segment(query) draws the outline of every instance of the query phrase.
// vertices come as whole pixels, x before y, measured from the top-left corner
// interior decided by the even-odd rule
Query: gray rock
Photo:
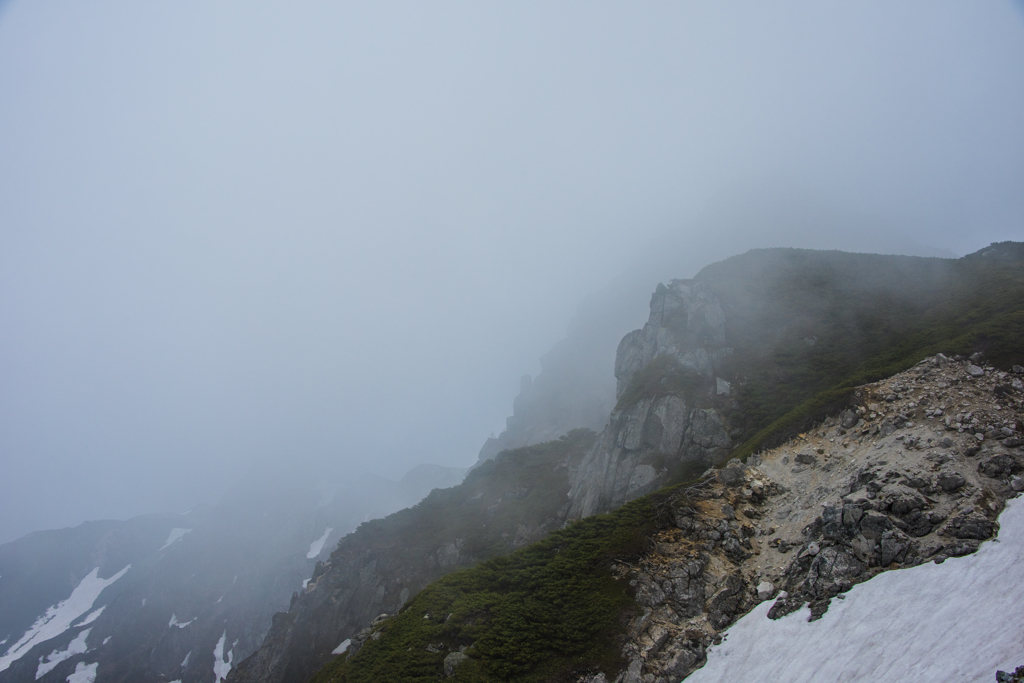
[[[453,652],[446,656],[443,663],[445,676],[450,677],[454,676],[457,667],[469,659],[469,656],[461,652]]]
[[[979,463],[978,470],[981,474],[991,478],[1002,479],[1021,472],[1023,467],[1011,456],[1006,454],[1000,454],[992,457]]]
[[[905,559],[910,546],[910,541],[904,535],[897,531],[893,530],[885,533],[880,542],[881,559],[880,564],[886,566],[894,562],[902,563]]]
[[[957,473],[945,473],[939,475],[936,480],[939,487],[948,493],[956,490],[963,486],[966,482],[964,477]]]
[[[696,666],[699,656],[687,648],[683,647],[670,658],[666,663],[664,669],[664,673],[675,679],[679,679],[686,675]]]
[[[861,532],[866,539],[875,541],[880,539],[883,533],[892,528],[892,523],[886,515],[880,514],[873,512],[866,512],[863,516],[860,523]]]
[[[858,423],[859,417],[855,411],[848,409],[841,413],[839,417],[841,426],[846,429],[851,429]]]
[[[1016,476],[1011,479],[1011,487],[1014,491],[1019,492],[1024,491],[1024,479],[1018,476]]]
[[[725,467],[718,471],[717,476],[718,480],[724,485],[731,487],[736,487],[744,484],[745,476],[742,468],[735,467]]]
[[[977,365],[969,364],[967,367],[967,372],[970,376],[975,377],[982,377],[985,373],[983,369]]]
[[[795,456],[795,461],[799,463],[803,464],[814,465],[817,461],[816,457],[813,454],[805,452],[801,452]]]
[[[847,527],[855,527],[859,524],[860,520],[863,515],[863,509],[856,505],[848,505],[843,505],[843,524]]]
[[[960,539],[967,539],[986,540],[994,534],[995,524],[983,516],[973,513],[964,513],[949,520],[942,530],[942,534]]]
[[[621,678],[621,683],[643,683],[643,677],[642,673],[643,667],[643,661],[637,657],[631,661],[626,671]]]
[[[766,600],[770,598],[774,592],[775,589],[774,584],[769,581],[763,581],[757,585],[757,595],[760,600]]]
[[[652,296],[648,321],[641,330],[635,330],[624,337],[616,354],[615,372],[618,398],[631,386],[635,376],[660,355],[670,358],[680,366],[691,370],[710,381],[714,381],[716,360],[725,343],[725,316],[717,299],[703,283],[690,280],[673,280],[667,285],[659,285]]]
[[[894,499],[891,506],[892,512],[897,515],[903,516],[915,510],[920,510],[925,506],[925,502],[921,497],[916,494],[905,494]]]

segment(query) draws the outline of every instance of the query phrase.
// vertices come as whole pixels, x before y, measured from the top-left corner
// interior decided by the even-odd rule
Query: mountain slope
[[[890,570],[969,555],[996,533],[1004,501],[1023,488],[1024,369],[1018,376],[960,361],[936,357],[888,380],[859,388],[853,405],[806,434],[751,459],[747,466],[735,460],[699,483],[677,487],[640,498],[611,513],[588,518],[506,558],[453,574],[425,589],[395,617],[376,622],[362,650],[327,665],[314,680],[318,683],[353,683],[372,680],[425,681],[449,674],[454,681],[675,681],[700,668],[736,619],[765,601],[776,600],[752,618],[779,618],[799,610],[816,620],[854,586]],[[986,617],[1011,635],[1024,626],[1021,615],[1000,609]],[[744,666],[715,665],[741,680],[759,680],[759,662],[746,659]],[[1007,666],[1013,635],[1002,640],[1001,658],[963,665],[990,671]],[[916,646],[922,652],[942,650],[947,643],[924,629]]]
[[[310,583],[292,601],[287,613],[277,614],[261,648],[232,671],[227,680],[265,683],[308,680],[342,644],[359,643],[359,632],[381,613],[394,613],[425,586],[444,575],[486,559],[508,553],[541,538],[562,524],[568,509],[568,472],[592,444],[594,433],[578,429],[557,440],[543,444],[507,451],[475,468],[458,487],[434,491],[415,507],[363,524],[340,542],[327,561],[318,563]]]
[[[913,365],[936,346],[958,352],[990,351],[1004,368],[1021,357],[1024,328],[1024,274],[1016,245],[1004,244],[958,261],[797,250],[763,250],[707,267],[693,281],[676,281],[654,292],[648,325],[623,339],[616,364],[619,400],[603,433],[578,467],[571,468],[570,517],[583,517],[608,510],[638,537],[663,544],[648,526],[678,529],[676,509],[692,508],[709,497],[741,495],[736,481],[711,485],[710,494],[698,488],[643,495],[726,456],[776,444],[860,400],[855,385]],[[513,627],[501,626],[500,610],[436,630],[403,614],[375,624],[365,650],[335,662],[320,674],[320,681],[368,680],[385,670],[396,680],[417,680],[444,672],[445,663],[465,662],[453,675],[459,680],[572,680],[617,656],[605,649],[587,651],[555,638],[547,651],[497,654],[485,646],[455,653],[468,639],[487,644],[499,628],[507,641],[529,644],[532,631],[547,618],[542,604],[524,610]],[[538,583],[533,588],[570,602],[572,591],[560,593],[569,576],[553,570],[556,554],[543,555],[557,540],[559,554],[573,545],[575,524],[533,549],[524,550],[501,566],[493,564],[455,575],[422,592],[408,609],[458,612],[498,586],[516,586],[525,564]],[[694,592],[704,619],[714,619],[713,633],[750,606],[748,584],[736,577],[710,595]],[[674,654],[650,675],[683,672],[700,663],[710,635],[695,631],[676,643]],[[729,534],[724,557],[749,553],[746,535],[727,524],[724,532],[703,520],[678,522],[701,534]],[[645,664],[627,644],[647,637],[662,645],[669,631],[656,635],[630,627],[622,654],[630,662],[622,680],[639,681]],[[733,573],[716,568],[704,579],[707,564],[692,564],[697,586],[713,585]],[[908,421],[892,418],[884,424],[874,423],[862,437],[888,436]],[[422,650],[415,667],[403,670],[391,629],[406,651]],[[604,626],[640,608],[625,601],[603,613]],[[587,565],[610,581],[616,574],[615,566]],[[532,668],[516,669],[516,661],[531,661]],[[631,551],[616,549],[628,565]],[[774,493],[762,485],[762,496]]]
[[[225,677],[229,668],[261,645],[275,612],[286,609],[292,596],[341,537],[368,516],[379,516],[419,501],[432,486],[457,484],[464,472],[422,465],[399,483],[373,477],[353,477],[342,483],[335,499],[322,506],[302,482],[242,483],[216,506],[180,515],[149,515],[125,521],[89,522],[75,528],[35,533],[0,547],[0,682],[63,681],[80,667],[107,681],[175,680],[206,683]]]
[[[1018,243],[1002,243],[959,260],[786,249],[755,250],[706,267],[692,280],[673,280],[652,294],[648,323],[621,340],[615,367],[618,401],[596,446],[573,477],[573,518],[607,511],[670,482],[690,477],[729,455],[742,458],[761,447],[780,443],[850,400],[854,386],[891,375],[938,351],[968,355],[982,350],[1002,368],[1024,361],[1024,270]]]

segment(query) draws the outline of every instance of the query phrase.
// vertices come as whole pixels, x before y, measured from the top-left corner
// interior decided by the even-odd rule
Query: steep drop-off
[[[457,484],[463,472],[421,465],[400,482],[356,475],[341,483],[336,499],[319,506],[315,490],[298,482],[242,483],[218,504],[181,515],[150,515],[123,521],[89,522],[74,528],[37,532],[0,547],[0,680],[4,683],[61,683],[78,669],[95,670],[98,681],[182,681],[186,683],[208,683],[226,675],[232,665],[258,648],[271,625],[271,615],[288,607],[290,597],[342,536],[368,516],[380,516],[417,502],[433,487]]]
[[[307,680],[338,651],[359,643],[359,634],[377,615],[397,612],[409,599],[437,578],[491,557],[503,555],[538,540],[564,522],[568,509],[568,473],[593,443],[593,432],[577,430],[553,442],[505,452],[474,469],[458,487],[435,490],[418,505],[381,519],[368,522],[343,539],[325,562],[318,562],[311,579],[302,592],[293,596],[289,612],[275,615],[273,624],[260,650],[234,668],[227,680],[266,683]]]

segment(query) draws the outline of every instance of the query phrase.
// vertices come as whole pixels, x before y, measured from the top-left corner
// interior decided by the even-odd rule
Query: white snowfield
[[[53,669],[61,662],[75,655],[87,652],[86,638],[92,629],[86,629],[78,634],[69,644],[67,649],[62,651],[55,650],[50,655],[40,658],[35,677],[37,680]]]
[[[79,662],[76,667],[75,671],[66,678],[67,683],[94,683],[97,673],[98,663],[86,664],[83,662]]]
[[[1024,663],[1024,498],[1010,500],[1000,518],[999,539],[987,542],[973,555],[884,573],[851,589],[844,600],[834,599],[823,618],[808,623],[809,609],[803,609],[774,621],[766,618],[773,601],[765,601],[731,627],[723,644],[709,648],[707,665],[691,674],[686,683],[715,683],[722,681],[809,683],[868,681],[875,683],[994,681],[996,670],[1011,671]]]
[[[180,528],[172,528],[168,537],[165,543],[158,551],[159,552],[163,550],[175,542],[179,540],[192,531],[192,529]]]
[[[105,609],[106,605],[105,605],[92,612],[82,621],[73,625],[77,627],[87,625],[91,623],[97,619],[102,613]]]
[[[351,639],[344,639],[332,652],[332,654],[339,655],[345,653],[351,645]]]
[[[172,615],[168,625],[168,628],[176,626],[180,629],[182,629],[186,627],[195,621],[195,618],[186,622],[181,622],[177,620],[176,614],[172,613]]]
[[[218,641],[213,652],[214,658],[213,670],[215,678],[215,683],[217,683],[221,680],[226,678],[232,667],[233,653],[233,649],[229,651],[226,660],[224,657],[224,651],[226,640],[226,630]]]
[[[330,534],[334,528],[328,527],[321,537],[311,543],[307,555],[306,554],[307,559],[312,559],[317,557],[322,550]]]
[[[6,669],[35,645],[60,635],[88,611],[104,589],[118,580],[131,568],[131,564],[106,580],[98,577],[99,567],[96,568],[82,580],[67,599],[47,609],[46,613],[38,618],[31,628],[0,658],[0,672]]]

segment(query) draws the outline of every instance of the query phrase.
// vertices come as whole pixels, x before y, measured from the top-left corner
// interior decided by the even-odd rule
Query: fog
[[[660,279],[691,276],[707,262],[757,246],[793,246],[958,256],[998,240],[1024,238],[1024,6],[1008,2],[800,3],[491,3],[17,2],[0,5],[0,543],[35,530],[211,503],[244,478],[290,471],[327,481],[361,470],[396,479],[419,462],[469,467],[487,436],[501,432],[523,373],[537,375],[540,357],[562,337],[581,302],[616,296],[609,334],[618,337],[644,322],[649,293]]]

